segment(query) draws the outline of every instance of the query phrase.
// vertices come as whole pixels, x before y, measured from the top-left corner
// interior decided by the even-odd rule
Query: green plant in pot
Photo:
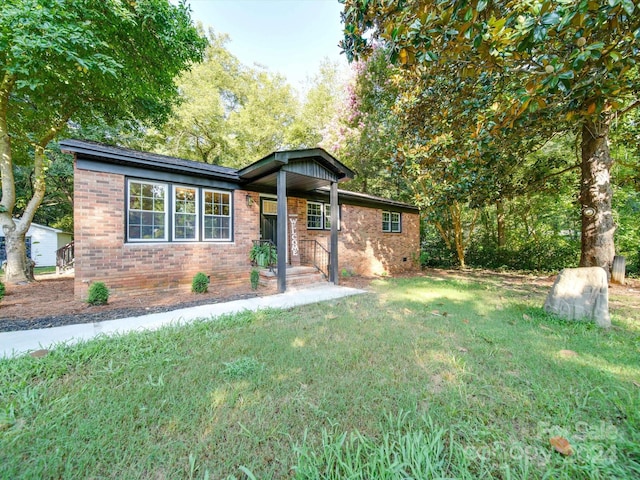
[[[260,267],[267,267],[271,265],[275,265],[277,262],[277,252],[275,246],[270,243],[265,243],[261,244],[254,244],[251,249],[249,255],[250,261],[254,263]]]

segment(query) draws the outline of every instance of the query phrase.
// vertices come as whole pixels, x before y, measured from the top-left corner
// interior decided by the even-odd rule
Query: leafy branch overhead
[[[552,105],[548,100],[550,94],[568,112],[588,115],[620,107],[631,99],[636,100],[639,87],[630,74],[638,62],[637,43],[640,36],[640,13],[632,1],[593,2],[584,0],[577,2],[546,1],[472,2],[415,2],[346,1],[345,6],[346,33],[342,45],[350,59],[370,54],[373,42],[362,38],[363,33],[373,30],[374,37],[389,46],[390,61],[407,66],[456,64],[457,73],[463,78],[468,75],[475,76],[480,72],[498,73],[501,78],[521,84],[515,91],[520,105],[500,105],[500,111],[516,116]]]

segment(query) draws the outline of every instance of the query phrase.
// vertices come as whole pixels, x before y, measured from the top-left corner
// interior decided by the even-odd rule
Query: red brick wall
[[[382,209],[348,205],[341,205],[341,229],[338,233],[339,243],[339,270],[369,276],[415,271],[419,269],[419,214],[402,213],[402,233],[382,233]],[[288,204],[289,213],[298,213],[298,236],[299,240],[315,239],[328,249],[331,233],[327,230],[307,230],[306,225],[306,199],[289,199]]]
[[[165,290],[178,289],[190,289],[193,276],[199,271],[211,276],[211,282],[238,283],[249,282],[250,265],[248,256],[252,241],[259,238],[259,194],[250,192],[254,203],[247,207],[246,196],[249,192],[238,190],[233,193],[234,211],[234,241],[221,243],[125,243],[125,179],[124,175],[90,171],[76,168],[74,173],[75,191],[75,296],[85,299],[89,283],[96,281],[103,281],[114,295],[138,294],[145,289]],[[419,222],[417,214],[402,213],[402,233],[382,233],[382,210],[348,205],[343,205],[339,243],[339,269],[363,275],[376,275],[414,270],[418,269],[419,237]],[[288,213],[298,213],[298,239],[318,239],[326,247],[329,243],[329,231],[306,230],[306,199],[288,198]]]
[[[174,289],[190,289],[193,277],[198,271],[210,275],[212,285],[216,282],[233,283],[249,282],[250,265],[248,256],[253,240],[259,237],[259,218],[258,195],[252,193],[254,200],[253,206],[247,207],[245,191],[235,191],[233,195],[234,209],[234,241],[222,243],[182,243],[176,242],[160,244],[125,244],[125,179],[123,175],[76,169],[74,173],[75,195],[75,296],[85,299],[89,283],[96,281],[103,281],[114,295],[138,294],[145,289],[169,290]]]

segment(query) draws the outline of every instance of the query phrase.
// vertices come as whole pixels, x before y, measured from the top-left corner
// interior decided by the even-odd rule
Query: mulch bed
[[[259,290],[255,292],[248,287],[216,287],[204,294],[198,294],[182,291],[174,291],[163,293],[148,293],[136,296],[111,296],[106,305],[92,306],[73,296],[73,277],[59,277],[55,275],[44,275],[37,278],[37,282],[28,285],[8,286],[6,295],[0,302],[0,332],[57,327],[65,325],[96,322],[163,312],[202,305],[256,297],[266,293]]]

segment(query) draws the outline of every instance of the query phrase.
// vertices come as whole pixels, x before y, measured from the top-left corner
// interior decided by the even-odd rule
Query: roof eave
[[[88,157],[95,160],[102,160],[107,159],[113,161],[113,163],[121,163],[134,166],[140,166],[157,170],[180,171],[186,173],[202,175],[213,176],[223,179],[238,181],[239,179],[237,173],[214,171],[207,168],[198,168],[199,162],[193,162],[194,165],[190,166],[181,165],[147,158],[139,158],[135,156],[124,153],[117,153],[103,149],[100,149],[98,145],[77,142],[73,140],[64,140],[60,142],[61,150],[64,153],[80,155]]]

